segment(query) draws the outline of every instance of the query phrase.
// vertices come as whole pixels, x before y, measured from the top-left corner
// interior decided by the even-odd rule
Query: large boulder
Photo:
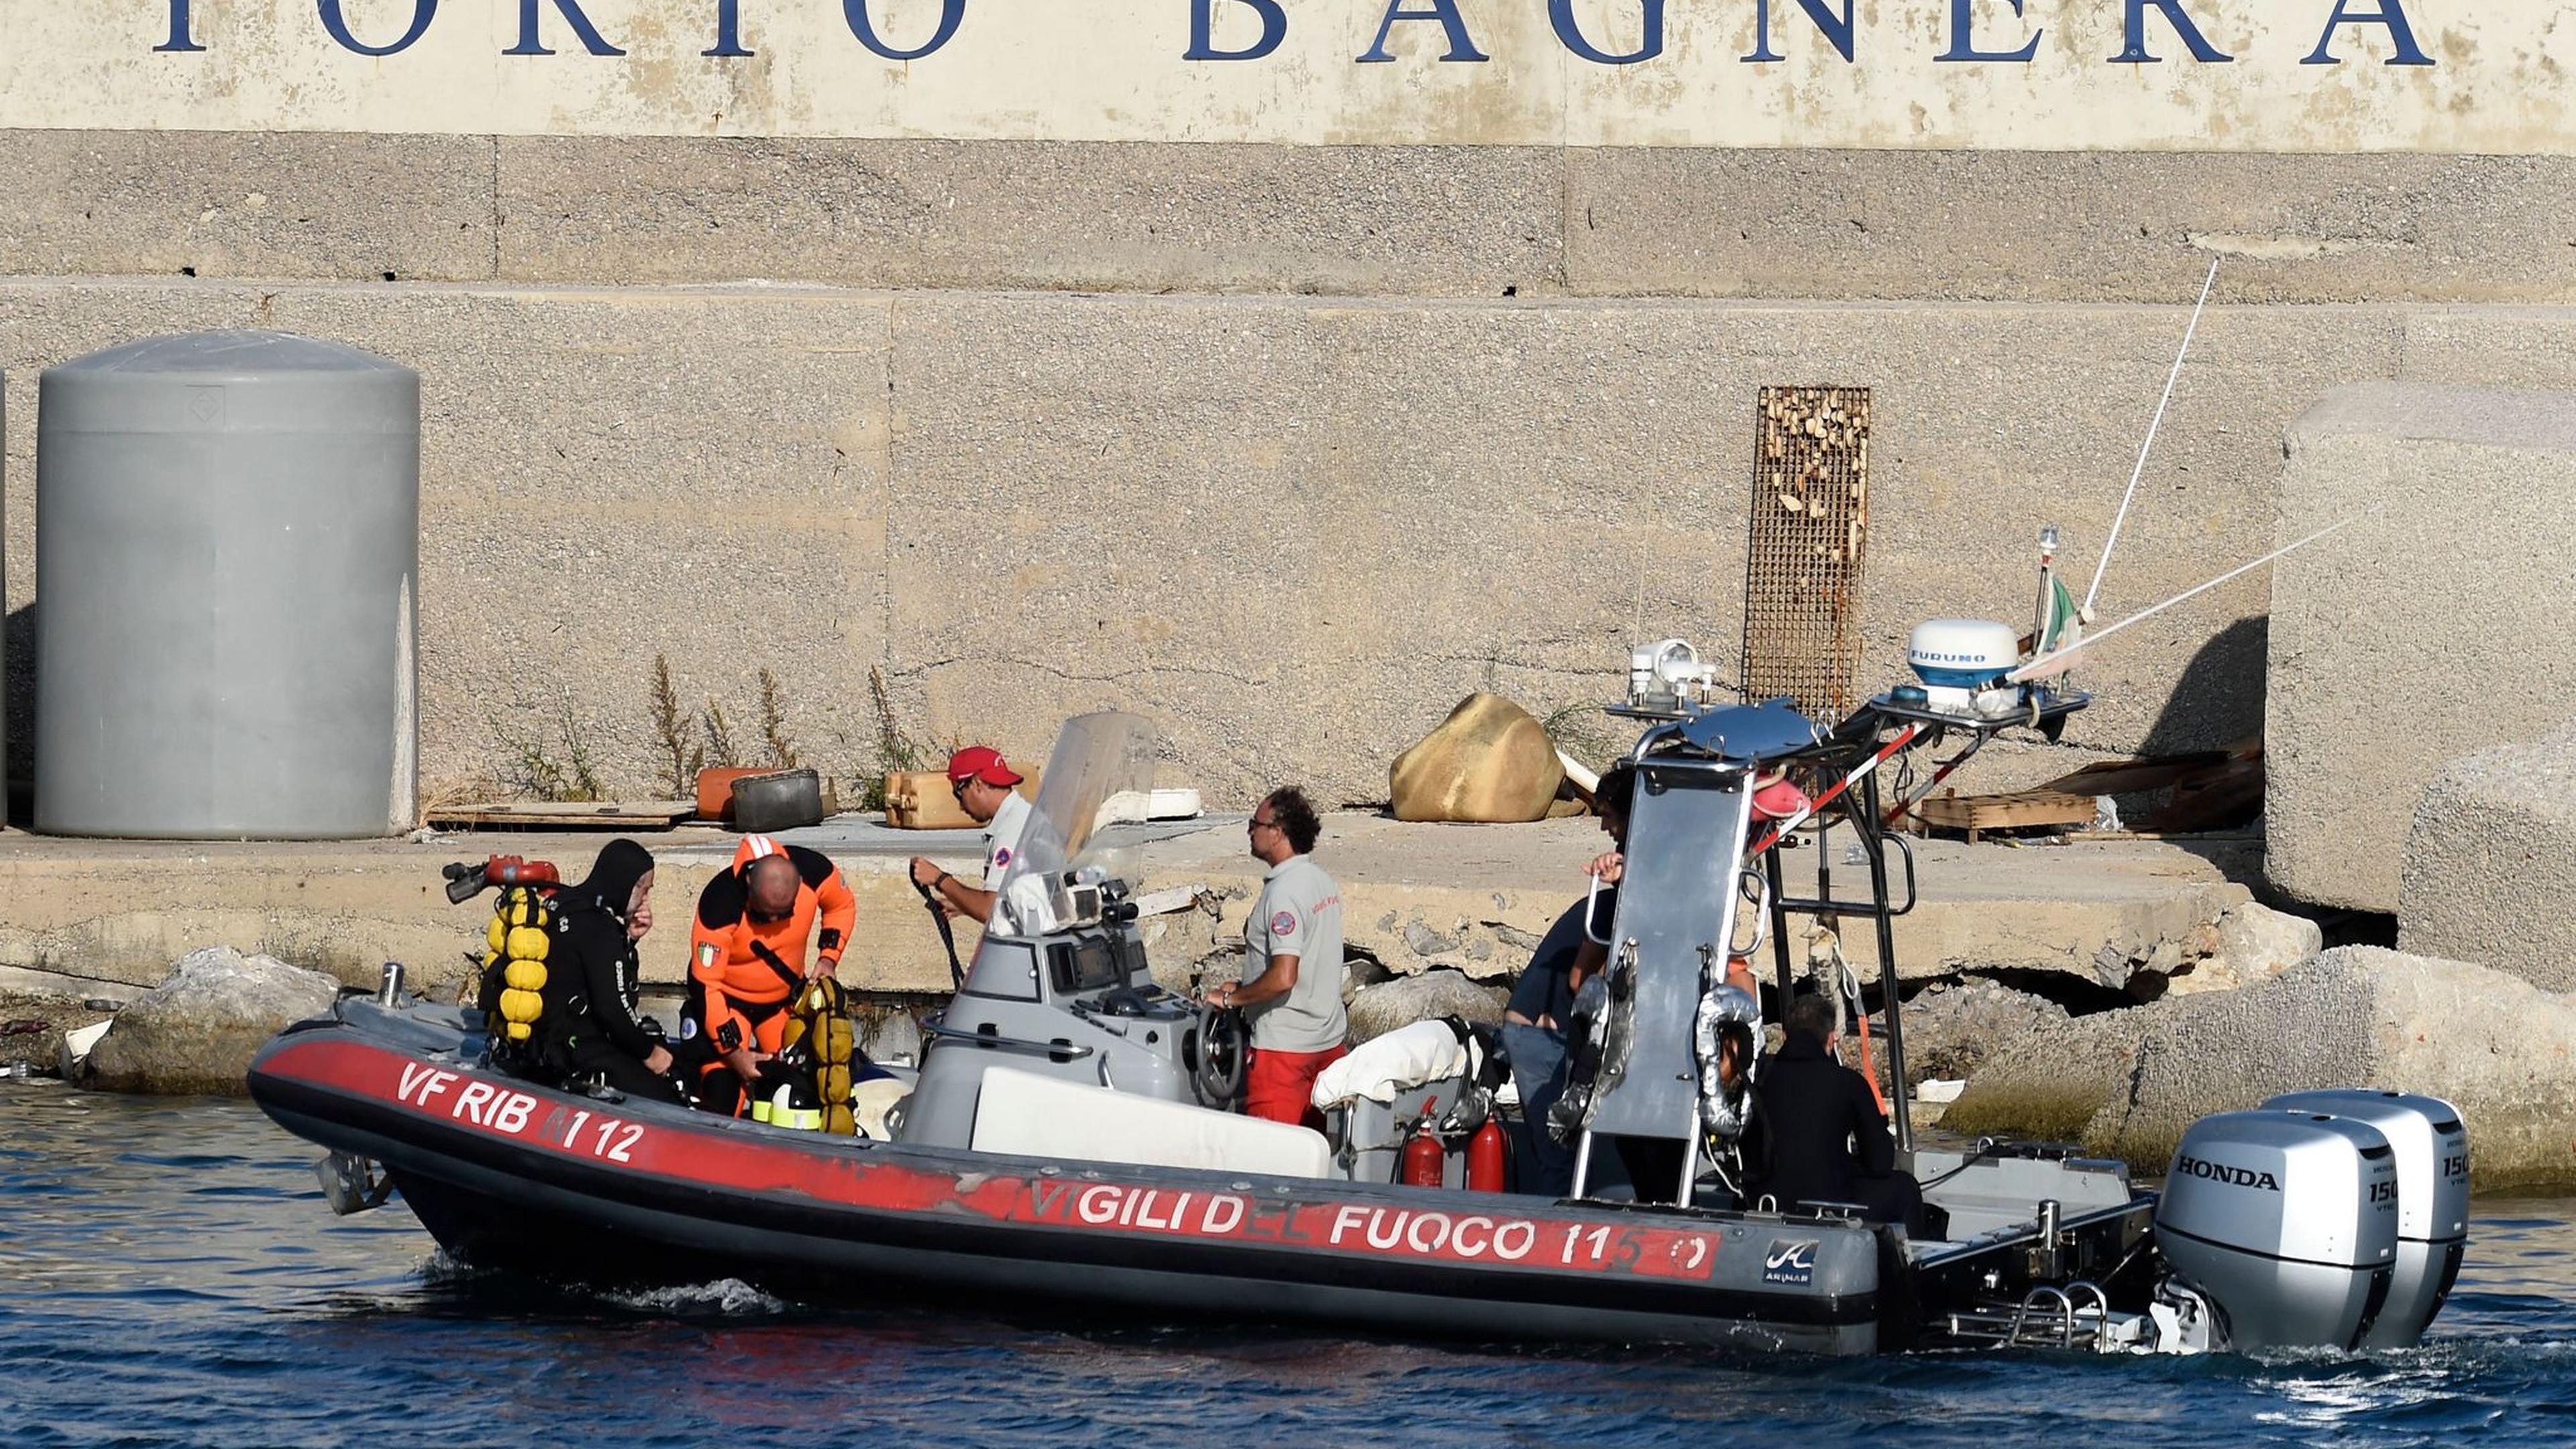
[[[264,955],[247,956],[227,946],[196,950],[179,961],[162,985],[125,1007],[89,1057],[83,1080],[107,1090],[155,1094],[243,1094],[246,1069],[257,1049],[288,1024],[327,1012],[341,987],[336,978],[291,966]]]
[[[2109,1103],[2124,1092],[2140,1039],[2164,1006],[2129,1007],[2073,1018],[2060,1025],[2025,1032],[1968,1078],[1966,1087],[1940,1118],[1943,1131],[1968,1136],[2005,1135],[2074,1142]]]
[[[2535,743],[2482,751],[2450,763],[2423,792],[2407,839],[2399,904],[2399,948],[2408,952],[2478,962],[2560,993],[2576,986],[2576,835],[2576,723]]]
[[[1545,818],[1565,775],[1554,743],[1538,720],[1508,700],[1481,692],[1465,699],[1440,726],[1397,758],[1390,771],[1392,812],[1398,820],[1424,822],[1527,822]]]
[[[1909,1083],[1917,1084],[1925,1080],[1973,1078],[1989,1062],[2001,1056],[2024,1036],[2063,1025],[2069,1017],[2064,1007],[2036,994],[2018,991],[1989,979],[1971,978],[1955,983],[1937,983],[1904,1003],[1901,1015]]]
[[[2361,520],[2337,536],[2284,558],[2272,575],[2266,692],[2266,871],[2277,888],[2296,899],[2381,912],[2399,910],[2402,854],[2411,814],[2429,781],[2464,753],[2536,737],[2560,724],[2576,688],[2576,631],[2554,624],[2565,560],[2576,553],[2576,518],[2565,479],[2576,464],[2576,394],[2379,382],[2332,391],[2290,426],[2279,498],[2283,542],[2345,519]]]
[[[2576,1186],[2576,1096],[2567,1090],[2576,1062],[2576,1003],[2482,966],[2367,947],[2330,950],[2270,983],[2238,993],[2182,1001],[2146,1034],[2127,1090],[2087,1130],[2088,1147],[2161,1166],[2190,1122],[2207,1113],[2247,1108],[2278,1092],[2350,1085],[2419,1092],[2446,1099],[2459,1108],[2470,1132],[2473,1181],[2479,1190]]]
[[[2576,1002],[2480,966],[2362,946],[2323,952],[2275,979],[2240,991],[2170,998],[2148,1006],[2077,1019],[2059,1031],[2035,1034],[1975,1078],[1942,1120],[1945,1130],[2079,1138],[2090,1151],[2124,1158],[2145,1173],[2162,1170],[2187,1126],[2206,1114],[2250,1108],[2278,1092],[2345,1086],[2406,1090],[2448,1099],[2461,1110],[2470,1132],[2473,1179],[2479,1190],[2576,1187],[2576,1098],[2565,1089],[2576,1063]]]
[[[1487,1024],[1499,1022],[1510,997],[1508,991],[1478,984],[1457,969],[1435,969],[1365,987],[1353,995],[1348,1004],[1350,1040],[1355,1045],[1416,1022],[1450,1016]]]

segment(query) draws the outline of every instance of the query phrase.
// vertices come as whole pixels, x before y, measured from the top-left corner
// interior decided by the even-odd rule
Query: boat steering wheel
[[[1190,1066],[1192,1086],[1203,1105],[1225,1110],[1242,1094],[1248,1076],[1249,1028],[1240,1009],[1209,1004],[1200,1007],[1194,1030],[1195,1048]]]

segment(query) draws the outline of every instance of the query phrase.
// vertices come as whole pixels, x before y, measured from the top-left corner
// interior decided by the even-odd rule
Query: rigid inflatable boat
[[[1749,1202],[1735,1190],[1747,1083],[1716,1069],[1712,1023],[1760,1026],[1758,1005],[1723,974],[1768,943],[1785,993],[1791,914],[1875,923],[1890,1066],[1904,1080],[1890,920],[1911,906],[1913,863],[1876,781],[1885,761],[1948,736],[1974,747],[2004,728],[2052,728],[2085,697],[1999,682],[2004,668],[1944,661],[1939,693],[1895,690],[1827,729],[1787,706],[1711,704],[1682,652],[1639,650],[1622,713],[1643,720],[1624,880],[1582,1033],[1593,1066],[1560,1124],[1578,1146],[1576,1192],[1562,1201],[1466,1187],[1463,1146],[1493,1104],[1457,1064],[1333,1105],[1327,1131],[1249,1120],[1229,1109],[1242,1059],[1241,1025],[1156,986],[1136,924],[1137,853],[1116,800],[1151,787],[1152,729],[1132,714],[1087,715],[1066,725],[991,924],[876,1135],[832,1136],[516,1079],[492,1066],[481,1017],[384,988],[282,1032],[251,1066],[250,1093],[280,1125],[324,1147],[336,1207],[357,1208],[397,1189],[438,1242],[466,1262],[562,1282],[618,1285],[742,1278],[799,1300],[1258,1319],[1468,1337],[1726,1343],[1835,1354],[1963,1345],[2045,1345],[2112,1352],[2411,1343],[2441,1308],[2465,1244],[2467,1149],[2458,1115],[2434,1099],[2361,1091],[2310,1094],[2204,1120],[2189,1130],[2160,1195],[2139,1188],[2126,1165],[2036,1143],[1936,1148],[1915,1141],[1902,1092],[1894,1100],[1898,1157],[1921,1181],[1937,1237],[1864,1221],[1853,1204]],[[1684,1165],[1661,1205],[1607,1200],[1591,1181],[1598,1137],[1665,1138]],[[1866,860],[1870,893],[1836,900],[1821,872],[1847,830]],[[1437,1136],[1441,1187],[1392,1182],[1406,1146]],[[1815,896],[1790,894],[1778,846],[1797,833],[1820,868]]]

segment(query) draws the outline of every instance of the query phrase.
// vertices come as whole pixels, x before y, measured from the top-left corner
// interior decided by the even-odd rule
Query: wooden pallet
[[[977,829],[982,826],[959,805],[944,771],[888,772],[884,777],[885,816],[888,827],[905,830],[942,830]],[[1024,797],[1034,801],[1040,771],[1035,767],[1013,763],[1010,767],[1025,778],[1016,790]]]
[[[2089,825],[2097,816],[2094,798],[2055,790],[2039,789],[2004,794],[1961,796],[1953,792],[1925,799],[1912,812],[1925,826],[1964,830],[1970,843],[1977,843],[1987,830]]]
[[[504,802],[467,803],[431,809],[425,819],[432,828],[559,830],[565,831],[634,829],[666,830],[695,813],[694,801],[588,802]]]

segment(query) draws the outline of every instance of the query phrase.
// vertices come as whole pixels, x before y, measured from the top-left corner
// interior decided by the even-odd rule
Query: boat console
[[[1247,1043],[1239,1015],[1205,1010],[1154,981],[1130,896],[1138,875],[1136,829],[1120,820],[1116,799],[1150,791],[1154,752],[1152,725],[1133,714],[1100,713],[1068,721],[1044,773],[1019,849],[998,889],[995,913],[951,1003],[929,1023],[919,1085],[900,1109],[896,1137],[906,1144],[965,1147],[975,1142],[985,1074],[995,1068],[1207,1111],[1226,1111],[1241,1090]]]

